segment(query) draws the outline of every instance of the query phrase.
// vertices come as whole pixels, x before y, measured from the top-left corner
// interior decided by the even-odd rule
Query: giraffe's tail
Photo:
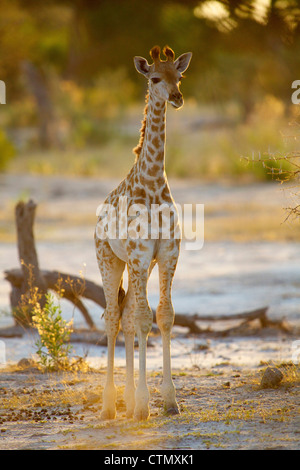
[[[118,295],[118,303],[120,307],[121,308],[126,294],[124,289],[123,286],[123,277],[120,282],[119,290]]]

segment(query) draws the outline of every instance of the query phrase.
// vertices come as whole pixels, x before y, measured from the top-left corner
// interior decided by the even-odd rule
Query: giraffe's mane
[[[138,159],[141,153],[142,148],[145,136],[146,126],[147,114],[148,108],[149,92],[148,92],[145,100],[146,104],[144,110],[144,116],[140,130],[140,139],[138,144],[133,150],[134,154],[135,154],[137,159]]]

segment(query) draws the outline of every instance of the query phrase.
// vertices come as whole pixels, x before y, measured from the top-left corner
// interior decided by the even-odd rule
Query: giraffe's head
[[[179,88],[182,76],[188,67],[193,53],[185,53],[181,55],[174,61],[175,55],[172,49],[167,46],[164,47],[163,52],[166,58],[165,62],[160,60],[160,47],[156,46],[151,49],[150,54],[153,62],[150,66],[145,58],[138,56],[134,57],[134,63],[137,71],[145,76],[149,81],[149,92],[158,98],[158,99],[170,102],[177,110],[183,105],[183,97]]]

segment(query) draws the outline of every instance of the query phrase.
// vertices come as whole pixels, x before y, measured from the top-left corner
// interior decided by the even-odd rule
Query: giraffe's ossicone
[[[160,60],[160,47],[154,46],[150,52],[153,62],[150,66],[145,58],[139,57],[134,58],[135,69],[148,79],[148,90],[139,144],[134,150],[136,157],[134,164],[127,176],[108,196],[99,212],[95,235],[96,255],[102,279],[106,302],[104,317],[108,343],[107,352],[107,376],[103,394],[102,419],[113,419],[116,414],[116,389],[113,376],[115,343],[121,324],[125,340],[126,356],[126,376],[125,397],[127,418],[133,416],[140,421],[149,417],[149,392],[146,380],[146,354],[147,338],[152,327],[153,315],[147,299],[147,282],[152,269],[157,263],[159,272],[160,299],[156,312],[157,323],[162,336],[163,352],[163,380],[161,388],[165,412],[170,415],[179,413],[171,372],[170,337],[174,319],[174,311],[171,298],[171,287],[178,259],[181,239],[177,210],[170,191],[165,171],[165,127],[167,102],[178,109],[183,105],[183,97],[179,88],[182,76],[189,65],[192,53],[181,54],[175,61],[174,51],[166,46],[163,50],[166,60]],[[136,334],[139,345],[139,375],[137,387],[134,382],[134,340]],[[121,295],[123,274],[126,264],[128,271],[128,289],[125,296]]]

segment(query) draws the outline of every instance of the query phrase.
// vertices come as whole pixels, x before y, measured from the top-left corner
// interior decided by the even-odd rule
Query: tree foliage
[[[268,2],[257,0],[128,0],[48,0],[41,2],[30,0],[0,0],[0,78],[6,82],[9,102],[15,104],[17,110],[21,100],[26,110],[32,108],[32,99],[24,78],[24,62],[32,64],[45,78],[51,93],[52,77],[57,77],[60,81],[89,90],[103,82],[103,76],[123,76],[126,87],[119,89],[118,98],[121,102],[144,95],[145,84],[135,72],[132,59],[136,54],[149,58],[149,49],[155,44],[172,46],[177,55],[187,51],[193,51],[193,59],[188,72],[189,79],[184,85],[185,97],[192,96],[201,103],[219,103],[234,101],[238,104],[245,119],[263,97],[269,95],[276,97],[289,107],[292,81],[300,77],[300,9],[297,0],[272,0]]]

